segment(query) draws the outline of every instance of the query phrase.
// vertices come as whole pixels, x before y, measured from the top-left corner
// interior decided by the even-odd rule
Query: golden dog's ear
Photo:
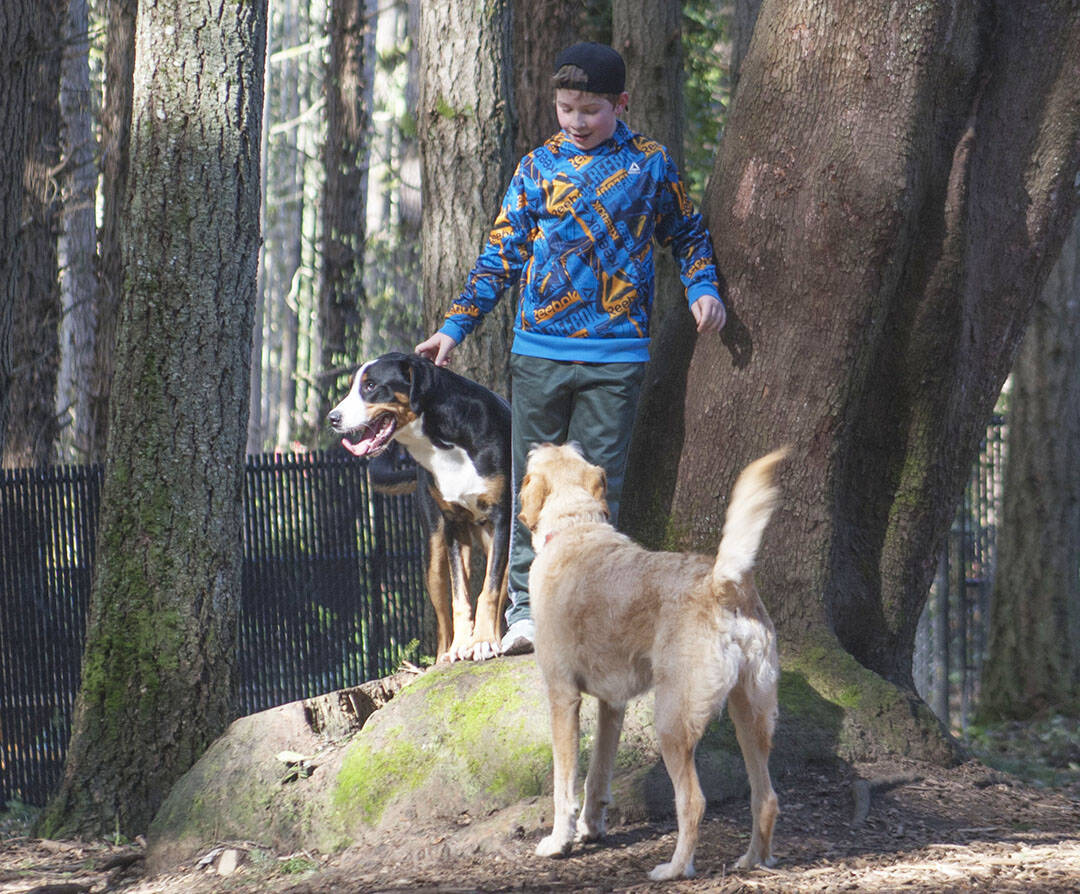
[[[603,468],[596,466],[588,466],[587,483],[586,488],[592,497],[603,506],[603,510],[610,518],[610,512],[606,500],[606,474]]]
[[[522,509],[518,517],[530,531],[535,530],[539,520],[540,512],[549,492],[548,484],[544,476],[527,473],[523,480],[520,492],[520,500]]]

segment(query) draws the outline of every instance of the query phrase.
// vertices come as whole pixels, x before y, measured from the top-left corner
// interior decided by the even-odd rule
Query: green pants
[[[645,365],[641,363],[590,364],[550,360],[513,354],[510,361],[512,385],[512,437],[515,521],[511,536],[509,578],[510,605],[506,613],[507,624],[529,617],[528,573],[533,557],[530,532],[516,517],[520,512],[519,492],[529,450],[534,444],[578,442],[587,461],[604,468],[607,478],[607,500],[613,524],[617,522],[627,456]]]

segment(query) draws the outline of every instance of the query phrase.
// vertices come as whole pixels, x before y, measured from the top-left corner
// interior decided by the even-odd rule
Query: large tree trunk
[[[93,430],[90,404],[96,323],[95,296],[96,227],[95,200],[97,179],[89,62],[89,17],[87,0],[69,0],[66,21],[60,101],[62,119],[63,183],[63,223],[59,246],[62,315],[60,331],[61,359],[56,399],[57,416],[63,421],[60,438],[64,456],[71,461],[86,462],[92,458]]]
[[[92,428],[87,458],[92,461],[103,461],[108,430],[109,400],[112,384],[116,329],[123,275],[121,260],[121,231],[127,191],[135,51],[135,31],[137,0],[106,0],[105,86],[101,119],[102,221],[99,236],[100,245],[97,290],[95,298],[96,323],[94,366],[90,381]]]
[[[66,4],[63,0],[48,0],[34,6],[34,43],[28,49],[34,71],[27,109],[25,163],[16,192],[23,199],[22,225],[16,243],[20,250],[19,279],[13,306],[12,374],[0,464],[6,467],[43,465],[54,460],[58,431],[55,396],[59,358],[60,303],[57,252],[61,205],[55,178],[60,166],[60,126],[59,93],[62,47],[62,25]]]
[[[707,195],[706,210],[730,308],[723,336],[698,339],[686,387],[687,433],[671,504],[670,540],[703,549],[715,549],[727,489],[744,463],[782,443],[794,447],[784,478],[784,501],[767,534],[759,567],[761,590],[779,629],[786,662],[821,688],[847,697],[852,717],[880,730],[885,714],[896,720],[894,746],[931,757],[949,753],[912,690],[911,661],[915,628],[957,500],[1031,306],[1070,223],[1077,198],[1072,182],[1080,160],[1080,86],[1074,49],[1080,39],[1080,11],[1065,1],[1032,8],[997,2],[993,9],[938,3],[872,8],[852,0],[827,7],[797,0],[763,5]],[[902,696],[889,699],[860,665],[899,685]]]
[[[321,379],[318,386],[322,404],[319,415],[322,420],[347,386],[347,375],[361,357],[361,324],[366,304],[363,279],[367,189],[369,110],[371,93],[369,56],[374,47],[371,38],[374,28],[366,0],[331,0],[329,20],[329,66],[324,86],[326,101],[326,131],[324,143],[325,182],[322,201],[322,253],[323,273],[320,285],[320,324],[322,331]]]
[[[251,332],[258,244],[259,151],[266,3],[223,4],[220,19],[182,0],[158,0],[140,7],[137,37],[130,196],[124,242],[124,281],[98,546],[80,689],[63,783],[41,824],[47,833],[142,834],[173,783],[232,718],[232,670],[240,580],[241,500]]]
[[[675,480],[680,445],[685,431],[683,396],[696,331],[675,261],[666,249],[655,253],[656,287],[650,330],[650,356],[658,359],[648,365],[640,399],[637,419],[628,462],[628,475],[640,483],[624,491],[621,524],[639,540],[654,548],[662,545],[656,534],[662,530],[667,508],[657,498],[657,489]],[[627,91],[630,98],[626,121],[633,129],[665,145],[681,170],[683,158],[682,0],[665,0],[659,3],[636,0],[614,0],[612,45],[623,55],[627,70]]]
[[[505,0],[485,4],[423,3],[421,9],[420,50],[423,79],[418,116],[423,172],[423,284],[425,329],[429,333],[438,328],[451,301],[458,295],[488,235],[513,170],[510,4]],[[505,395],[509,395],[509,355],[514,307],[505,299],[485,318],[481,330],[453,353],[454,368]]]
[[[554,93],[551,83],[554,61],[560,51],[575,42],[583,6],[575,0],[534,0],[527,12],[517,6],[513,19],[514,112],[516,117],[515,155],[520,158],[540,145],[559,130],[554,103]]]
[[[1013,370],[1002,517],[998,531],[998,554],[992,599],[988,656],[983,666],[979,714],[987,718],[1025,718],[1050,712],[1080,712],[1080,263],[1080,221],[1079,217],[1035,308]]]

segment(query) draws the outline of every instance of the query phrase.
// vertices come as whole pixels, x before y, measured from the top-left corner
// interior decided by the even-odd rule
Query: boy
[[[553,81],[560,132],[520,161],[487,243],[440,329],[414,349],[441,365],[511,285],[523,279],[511,351],[513,469],[516,513],[520,511],[517,497],[529,450],[535,443],[577,441],[588,461],[605,468],[611,522],[616,523],[629,443],[649,345],[648,326],[654,290],[653,237],[673,250],[698,332],[718,332],[725,323],[709,235],[685,195],[678,173],[665,147],[631,131],[618,117],[628,104],[623,58],[611,47],[580,42],[558,54]],[[503,655],[532,651],[533,630],[528,599],[528,572],[533,556],[528,530],[517,520],[511,537],[508,630],[502,641]]]

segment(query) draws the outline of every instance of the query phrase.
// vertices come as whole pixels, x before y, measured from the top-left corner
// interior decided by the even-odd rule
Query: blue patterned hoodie
[[[633,132],[620,120],[612,137],[593,150],[579,150],[562,131],[520,160],[490,234],[458,300],[451,306],[440,330],[460,342],[495,304],[506,288],[521,280],[521,297],[514,324],[513,353],[559,360],[595,362],[643,362],[648,359],[648,330],[654,292],[653,238],[674,253],[690,305],[704,295],[720,296],[709,234],[685,194],[676,166],[663,146]]]

